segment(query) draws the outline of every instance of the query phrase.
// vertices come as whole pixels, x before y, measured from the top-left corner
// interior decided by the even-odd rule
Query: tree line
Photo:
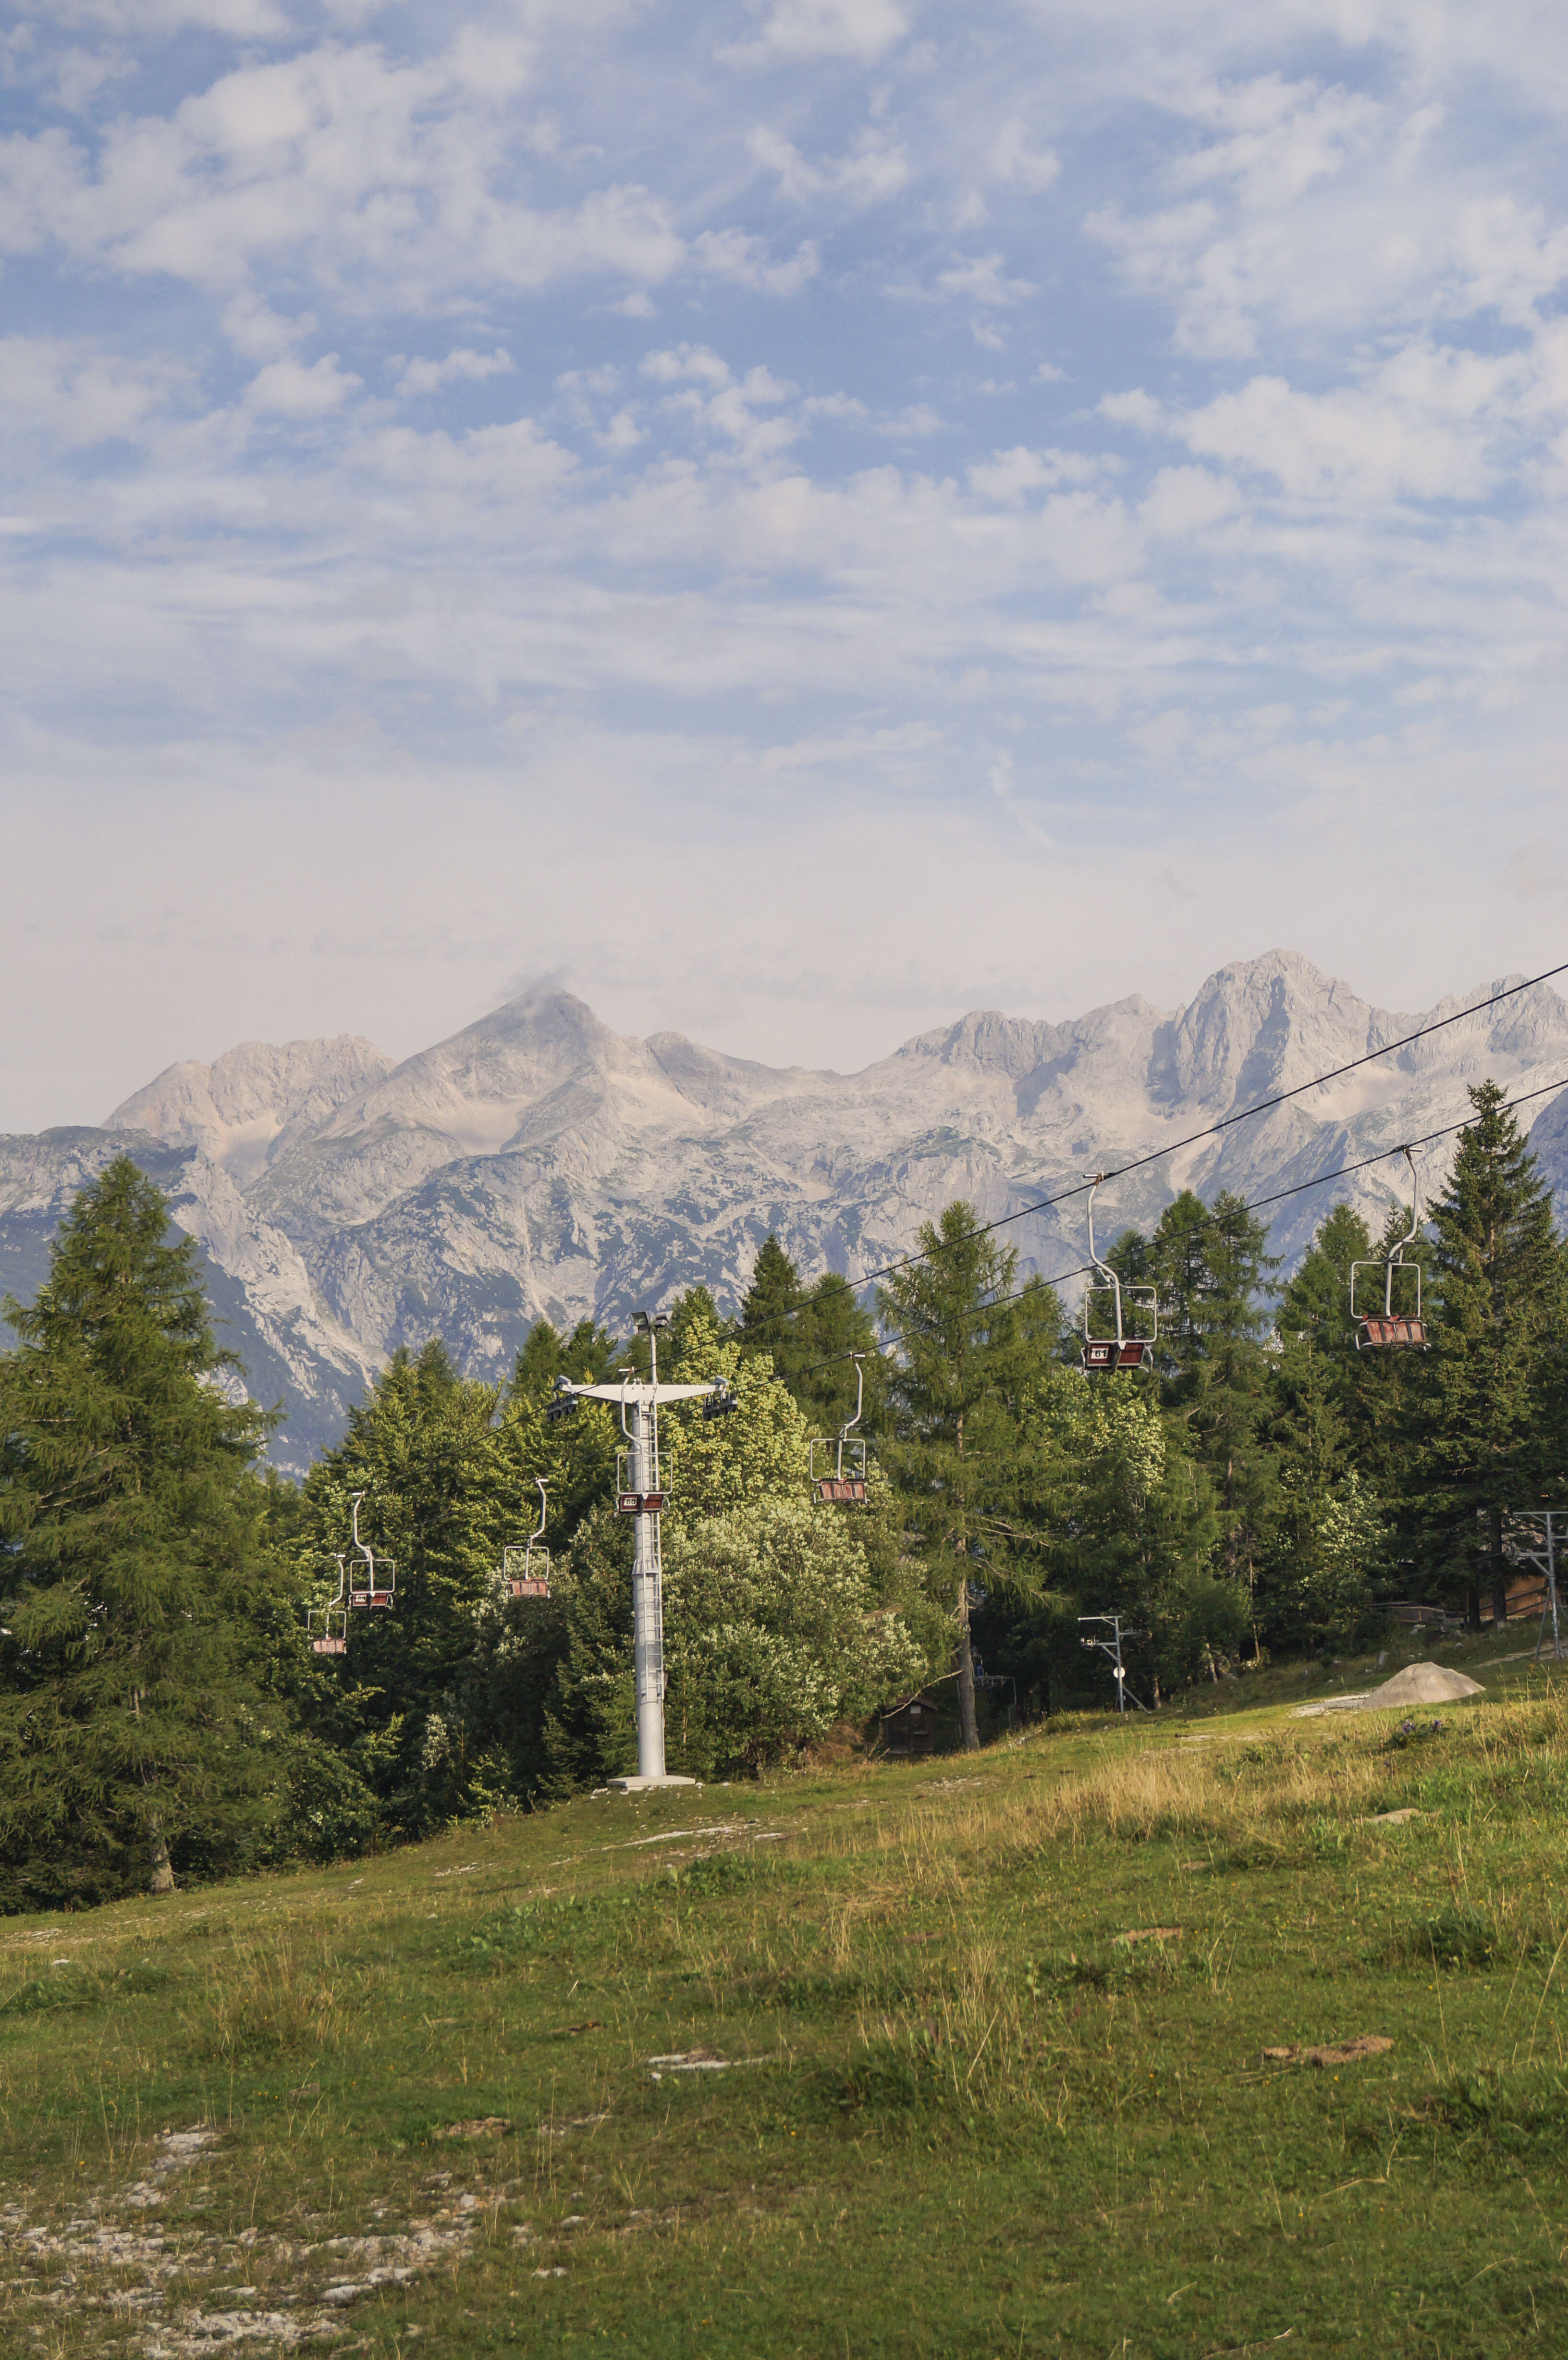
[[[698,1286],[676,1301],[660,1372],[731,1386],[740,1412],[710,1424],[691,1404],[661,1416],[670,1767],[706,1777],[746,1775],[796,1759],[921,1684],[946,1683],[964,1744],[980,1742],[988,1678],[1026,1710],[1104,1700],[1105,1686],[1077,1644],[1079,1614],[1120,1612],[1138,1633],[1133,1671],[1152,1702],[1190,1679],[1368,1635],[1394,1599],[1502,1611],[1508,1514],[1565,1497],[1568,1262],[1546,1191],[1500,1089],[1478,1085],[1448,1183],[1416,1248],[1428,1299],[1430,1350],[1357,1351],[1348,1269],[1389,1249],[1342,1206],[1283,1288],[1260,1221],[1236,1196],[1178,1196],[1149,1236],[1124,1231],[1107,1257],[1124,1282],[1156,1289],[1161,1330],[1150,1369],[1086,1379],[1058,1298],[962,1202],[949,1206],[868,1306],[833,1275],[808,1287],[771,1237],[733,1321]],[[174,1238],[159,1191],[124,1159],[82,1193],[62,1224],[38,1301],[4,1306],[17,1342],[0,1360],[0,1907],[66,1907],[296,1858],[329,1858],[570,1793],[635,1766],[630,1523],[615,1513],[618,1426],[604,1404],[547,1417],[558,1376],[604,1378],[645,1350],[585,1320],[568,1335],[538,1322],[504,1385],[462,1377],[439,1340],[396,1356],[298,1487],[264,1466],[271,1426],[215,1337],[193,1241]],[[344,1656],[312,1652],[305,1615],[332,1593],[356,1492],[375,1551],[397,1564],[394,1611],[352,1614]],[[847,1511],[812,1499],[808,1445],[854,1415],[858,1353],[872,1448],[866,1502]],[[500,1568],[536,1524],[540,1480],[548,1486],[550,1596],[514,1600]]]

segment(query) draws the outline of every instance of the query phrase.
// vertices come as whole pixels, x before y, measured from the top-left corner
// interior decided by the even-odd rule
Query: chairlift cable
[[[1100,1176],[1107,1181],[1129,1175],[1167,1156],[1204,1141],[1357,1070],[1568,971],[1568,960],[1542,973],[1498,991],[1484,1000],[1432,1022],[1309,1080],[1257,1103],[1180,1140],[1173,1141]],[[1046,1196],[978,1227],[971,1235],[986,1235],[1018,1219],[1051,1208],[1084,1193],[1094,1182],[1086,1179],[1053,1196]],[[932,1257],[940,1248],[918,1251],[852,1278],[846,1273],[833,1291],[853,1294],[859,1288]],[[778,1315],[779,1318],[795,1317],[822,1297],[818,1294]],[[1530,1097],[1546,1094],[1537,1090],[1512,1103],[1525,1103]],[[1443,1132],[1432,1132],[1428,1139],[1447,1135]],[[1465,1127],[1463,1123],[1450,1127],[1455,1131]],[[1322,1175],[1323,1180],[1340,1175]]]
[[[1407,1149],[1427,1145],[1467,1128],[1471,1117],[1417,1137],[1406,1142],[1305,1180],[1262,1198],[1243,1201],[1243,1209],[1254,1212],[1405,1153]],[[1055,1273],[1035,1273],[1024,1287],[985,1306],[989,1311],[1020,1302],[1035,1288],[1055,1287],[1073,1278],[1089,1274],[1095,1265],[1087,1262]],[[784,1377],[775,1373],[773,1382],[787,1383],[840,1364],[855,1355],[845,1351]],[[1508,1109],[1568,1088],[1568,1076],[1508,1100]]]

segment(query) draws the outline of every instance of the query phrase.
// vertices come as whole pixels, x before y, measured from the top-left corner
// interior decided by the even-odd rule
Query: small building
[[[930,1754],[933,1750],[938,1708],[930,1700],[914,1694],[885,1710],[879,1718],[887,1754],[891,1757],[907,1757]]]

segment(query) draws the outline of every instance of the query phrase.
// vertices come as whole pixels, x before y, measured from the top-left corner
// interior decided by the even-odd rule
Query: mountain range
[[[288,1410],[273,1458],[293,1472],[342,1431],[350,1406],[395,1348],[441,1335],[465,1372],[500,1380],[533,1320],[593,1317],[624,1331],[633,1312],[699,1280],[732,1310],[770,1229],[809,1277],[827,1268],[860,1274],[909,1251],[920,1224],[961,1195],[990,1219],[1007,1214],[1022,1272],[1073,1272],[1084,1260],[1083,1197],[1058,1208],[1023,1209],[1089,1173],[1154,1154],[1159,1159],[1101,1191],[1101,1240],[1130,1223],[1148,1228],[1181,1187],[1264,1198],[1464,1119],[1465,1085],[1490,1075],[1519,1098],[1547,1177],[1568,1185],[1568,1005],[1544,984],[1480,1007],[1509,980],[1478,986],[1422,1012],[1384,1011],[1292,953],[1278,951],[1213,973],[1186,1007],[1164,1011],[1134,996],[1060,1025],[975,1011],[853,1075],[768,1066],[697,1046],[678,1033],[620,1036],[565,990],[523,996],[400,1064],[358,1037],[238,1046],[211,1064],[179,1063],[119,1104],[102,1125],[0,1138],[0,1282],[28,1300],[46,1272],[48,1240],[75,1191],[123,1151],[169,1192],[174,1220],[201,1242],[212,1298],[257,1398]],[[1275,1251],[1293,1262],[1333,1203],[1350,1200],[1379,1229],[1405,1167],[1391,1159],[1268,1207]],[[1177,1142],[1440,1019],[1471,1010],[1441,1032],[1352,1075],[1184,1146]],[[1428,1194],[1442,1185],[1453,1142],[1436,1140],[1418,1154]]]

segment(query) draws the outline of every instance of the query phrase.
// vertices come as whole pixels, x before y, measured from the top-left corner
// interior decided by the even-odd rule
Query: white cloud
[[[795,202],[806,202],[829,195],[859,206],[891,200],[904,189],[911,175],[904,149],[874,128],[865,130],[849,154],[808,160],[796,147],[773,129],[764,127],[752,131],[746,143],[758,164],[777,175],[781,193]]]
[[[755,290],[782,296],[797,294],[816,276],[820,267],[820,247],[813,240],[801,245],[794,257],[786,260],[773,259],[764,241],[735,227],[702,233],[692,241],[690,251],[694,267],[704,273]]]
[[[802,421],[793,415],[778,413],[798,388],[775,377],[766,367],[753,367],[737,379],[725,363],[707,347],[684,346],[650,355],[642,363],[642,372],[653,380],[680,389],[667,395],[664,407],[670,415],[683,420],[707,441],[727,449],[745,465],[767,470],[803,432]]]
[[[1272,477],[1293,498],[1475,500],[1488,492],[1496,477],[1488,445],[1486,413],[1507,377],[1513,374],[1508,364],[1434,353],[1408,353],[1380,370],[1367,384],[1320,394],[1302,392],[1277,377],[1260,377],[1181,418],[1174,430],[1192,451],[1242,470]]]
[[[594,945],[591,997],[643,991],[583,872],[556,863],[550,814],[592,808],[670,891],[666,933],[636,958],[659,976],[733,887],[735,826],[778,891],[840,830],[909,875],[909,906],[983,905],[999,872],[1040,994],[1165,996],[1170,963],[1235,951],[1235,912],[1290,940],[1339,906],[1311,848],[1419,814],[1426,931],[1380,956],[1518,963],[1520,930],[1552,913],[1488,885],[1508,847],[1561,836],[1561,669],[1568,631],[1568,218],[1555,162],[1568,122],[1568,19],[1517,0],[1464,11],[1379,0],[1152,7],[1148,0],[977,0],[970,10],[790,5],[683,12],[640,0],[452,0],[449,8],[48,0],[4,47],[10,137],[0,142],[0,246],[32,258],[6,289],[41,332],[0,345],[0,508],[21,523],[0,595],[17,727],[115,795],[132,777],[167,839],[170,778],[209,802],[294,767],[310,821],[334,825],[346,742],[373,744],[376,781],[413,780],[408,824],[376,832],[389,906],[437,904],[409,1047],[431,1032],[430,981],[473,942],[472,899],[546,872],[562,934]],[[828,1042],[864,891],[817,937],[701,934],[755,1038],[808,1000]],[[889,1027],[984,969],[984,929],[960,908],[952,971],[912,965],[889,927],[872,959]],[[481,773],[500,783],[449,870],[436,834]],[[1087,915],[1106,893],[1160,923],[1106,950]],[[1062,843],[1116,842],[1016,880],[1055,804]],[[247,820],[207,866],[242,897],[252,886]],[[719,22],[769,79],[740,82],[712,49]],[[85,301],[114,333],[79,337]]]
[[[898,440],[925,438],[946,430],[947,422],[930,404],[914,404],[894,417],[878,421],[874,431],[891,439]]]
[[[133,71],[129,58],[92,52],[74,46],[57,55],[49,63],[54,99],[60,106],[70,113],[86,113],[102,90]]]
[[[1138,509],[1138,521],[1148,533],[1163,537],[1183,537],[1238,513],[1244,503],[1235,484],[1200,466],[1176,466],[1160,469]]]
[[[1084,484],[1093,481],[1104,472],[1104,462],[1089,454],[1050,449],[1040,451],[1021,446],[996,454],[987,462],[971,464],[967,473],[972,486],[985,498],[1005,502],[1014,501],[1028,492],[1069,484]]]
[[[512,193],[507,107],[527,78],[528,45],[463,33],[440,59],[396,63],[376,48],[325,46],[235,70],[161,117],[131,118],[110,126],[96,160],[51,130],[0,143],[0,249],[28,253],[58,244],[76,259],[224,289],[238,287],[255,267],[283,262],[351,307],[386,287],[414,310],[448,301],[458,284],[534,290],[572,277],[608,273],[655,284],[679,267],[684,250],[667,202],[635,184],[612,181],[565,207],[538,208]]]
[[[0,403],[12,432],[36,432],[70,448],[87,449],[103,442],[144,440],[151,423],[167,411],[172,397],[188,387],[190,372],[177,362],[129,360],[78,338],[16,335],[0,338]]]
[[[279,314],[261,297],[247,290],[233,297],[222,311],[222,331],[232,348],[251,359],[268,360],[283,356],[316,330],[316,316],[310,312],[289,318]]]
[[[272,0],[49,0],[48,12],[61,25],[97,27],[111,32],[139,37],[177,32],[187,27],[204,29],[242,38],[281,37],[290,30],[289,16]]]
[[[441,361],[417,357],[400,364],[397,391],[417,396],[430,396],[449,384],[465,381],[484,381],[516,368],[509,353],[499,347],[488,355],[465,347],[455,347]]]
[[[1018,305],[1037,290],[1028,279],[1006,278],[1004,258],[994,251],[986,256],[959,258],[938,274],[935,284],[939,295],[964,299],[989,307],[1008,307]]]
[[[894,0],[774,0],[756,41],[728,48],[720,54],[740,62],[800,62],[843,58],[867,64],[877,62],[901,39],[908,27],[907,16]]]
[[[989,160],[992,172],[1000,179],[1030,193],[1039,193],[1052,185],[1061,173],[1061,157],[1051,150],[1037,150],[1030,148],[1025,125],[1016,117],[1004,124],[992,145]]]
[[[1164,422],[1164,414],[1160,404],[1142,388],[1103,397],[1098,406],[1101,414],[1113,421],[1149,432],[1160,432]]]
[[[289,358],[270,363],[260,371],[245,391],[246,405],[256,411],[298,419],[318,418],[338,409],[362,386],[360,377],[339,367],[339,356],[334,352],[308,366]]]

